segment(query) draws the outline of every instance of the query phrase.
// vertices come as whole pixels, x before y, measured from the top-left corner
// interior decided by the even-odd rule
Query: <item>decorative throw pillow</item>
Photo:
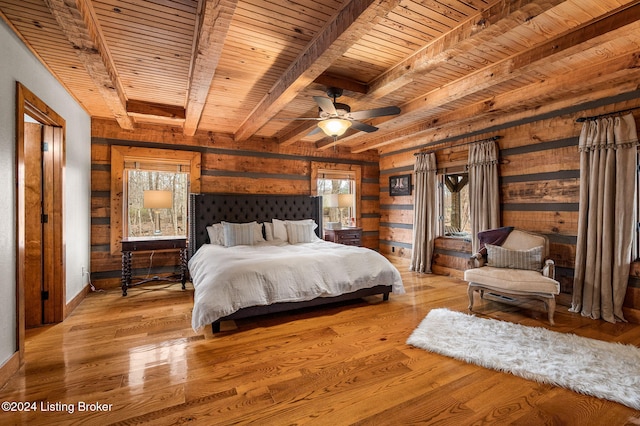
[[[315,220],[313,219],[304,219],[300,220],[287,220],[284,222],[293,223],[310,223],[315,224]],[[317,228],[317,225],[316,226]]]
[[[316,241],[317,237],[314,232],[317,226],[313,221],[309,222],[291,221],[285,221],[285,224],[287,231],[289,243],[293,244],[300,243],[307,243]]]
[[[253,245],[255,240],[254,233],[257,222],[243,223],[231,223],[222,221],[224,236],[224,244],[226,247],[230,247],[238,245]]]
[[[487,252],[487,266],[502,268],[519,269],[540,271],[542,268],[542,261],[543,245],[526,250],[512,250],[490,244],[486,244]]]
[[[273,227],[273,223],[271,222],[264,222],[265,236],[266,241],[272,241],[274,240]]]
[[[224,234],[223,227],[221,223],[217,223],[206,227],[207,232],[209,237],[210,244],[220,245],[224,245]]]
[[[272,219],[273,233],[273,239],[277,239],[279,240],[286,241],[288,240],[287,236],[287,232],[284,221],[277,219]]]
[[[255,243],[264,242],[265,240],[263,233],[263,224],[261,223],[257,223],[253,226],[255,226],[254,231],[254,241]]]

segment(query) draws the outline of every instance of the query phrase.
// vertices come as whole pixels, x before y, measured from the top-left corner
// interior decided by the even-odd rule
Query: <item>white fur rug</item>
[[[503,372],[507,372],[524,378],[567,388],[580,393],[614,401],[640,411],[640,349],[636,346],[617,343],[611,343],[553,331],[539,327],[529,327],[503,321],[488,319],[442,309],[433,309],[406,341],[409,345]]]

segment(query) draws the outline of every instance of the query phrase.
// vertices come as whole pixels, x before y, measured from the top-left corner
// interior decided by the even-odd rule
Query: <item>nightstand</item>
[[[182,284],[182,289],[185,290],[185,286],[187,274],[187,242],[186,238],[167,237],[167,238],[160,237],[158,238],[132,238],[122,241],[122,295],[126,297],[128,288],[149,282],[162,281],[167,281],[176,282],[178,281],[162,277],[154,277],[150,279],[146,279],[133,284],[131,282],[132,275],[131,264],[132,252],[136,252],[168,250],[178,250],[180,258],[180,280]]]
[[[346,227],[339,229],[324,229],[324,240],[346,245],[361,246],[362,244],[362,228],[356,227]]]

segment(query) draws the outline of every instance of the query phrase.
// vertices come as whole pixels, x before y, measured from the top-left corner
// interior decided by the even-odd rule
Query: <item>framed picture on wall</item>
[[[407,174],[405,175],[398,175],[389,177],[389,194],[392,196],[411,195],[411,174]]]

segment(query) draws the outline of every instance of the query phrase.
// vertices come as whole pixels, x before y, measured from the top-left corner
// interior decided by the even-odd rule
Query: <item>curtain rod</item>
[[[633,107],[635,108],[631,108],[618,111],[614,112],[606,113],[594,116],[585,117],[581,117],[577,119],[576,118],[576,122],[583,122],[591,120],[594,120],[598,118],[614,115],[632,111],[637,109],[640,108],[640,107]]]
[[[494,136],[492,137],[474,141],[457,144],[456,145],[444,146],[437,148],[436,148],[429,150],[421,151],[414,153],[414,157],[415,156],[425,153],[429,153],[439,151],[444,149],[453,148],[460,146],[463,146],[478,143],[490,141],[496,141],[502,138],[502,136],[497,135],[499,136]]]

